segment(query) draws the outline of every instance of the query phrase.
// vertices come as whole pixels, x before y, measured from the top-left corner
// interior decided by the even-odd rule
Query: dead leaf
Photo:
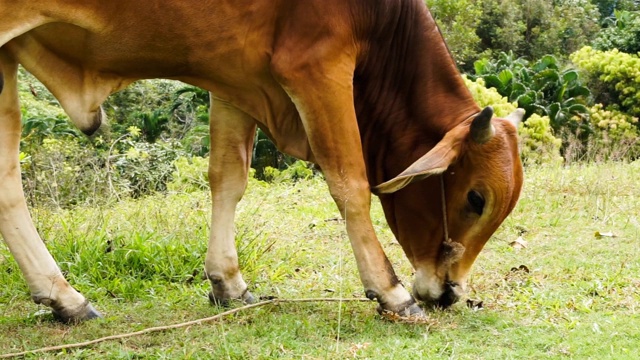
[[[524,240],[522,236],[519,236],[517,239],[509,244],[514,250],[518,250],[529,247],[527,241]]]
[[[608,237],[613,238],[618,237],[612,232],[604,232],[596,231],[595,233],[595,237],[598,238]]]
[[[365,349],[371,344],[370,342],[367,342],[363,343],[359,343],[351,344],[353,345],[349,348],[349,352],[353,355],[354,358],[357,357],[358,353],[358,351]]]

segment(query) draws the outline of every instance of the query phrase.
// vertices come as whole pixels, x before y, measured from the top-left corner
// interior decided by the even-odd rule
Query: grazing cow
[[[178,79],[211,92],[211,147],[209,171],[213,211],[205,270],[212,287],[211,300],[239,299],[249,302],[254,300],[239,271],[233,225],[236,206],[246,187],[255,130],[258,125],[283,152],[320,165],[332,196],[344,218],[366,296],[379,302],[380,309],[402,314],[423,315],[414,298],[443,306],[452,304],[462,296],[470,267],[487,240],[514,207],[523,182],[514,119],[492,119],[492,108],[480,109],[473,101],[423,0],[210,0],[206,1],[118,0],[0,0],[0,231],[23,273],[35,302],[48,305],[61,321],[74,322],[101,316],[84,297],[67,283],[33,226],[21,187],[19,160],[20,114],[16,76],[19,63],[48,87],[77,127],[91,135],[105,119],[100,105],[110,95],[136,80],[151,78]],[[413,296],[402,286],[375,235],[370,216],[371,192],[379,194],[387,221],[416,271]]]

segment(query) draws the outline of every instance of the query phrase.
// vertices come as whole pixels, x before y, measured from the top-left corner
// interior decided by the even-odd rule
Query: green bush
[[[171,111],[178,124],[181,131],[174,131],[177,138],[180,138],[186,152],[196,156],[203,157],[208,155],[210,150],[209,115],[209,105],[210,101],[208,92],[202,89],[192,86],[185,86],[174,93],[173,103]]]
[[[39,206],[64,208],[84,204],[89,205],[106,199],[115,191],[123,191],[118,182],[112,182],[110,187],[104,157],[100,157],[94,147],[79,143],[73,138],[45,138],[41,145],[21,153],[21,165],[24,191],[28,201]]]
[[[510,102],[507,98],[502,96],[495,88],[487,88],[484,79],[479,78],[473,81],[464,76],[463,76],[465,83],[475,100],[481,107],[492,106],[494,110],[494,114],[499,117],[504,117],[510,114],[517,108],[517,104],[514,102]]]
[[[174,165],[174,160],[185,154],[177,144],[159,141],[155,143],[151,143],[130,141],[121,141],[129,144],[125,152],[117,151],[109,154],[107,163],[110,177],[119,180],[127,190],[128,195],[135,198],[155,192],[162,192],[167,190],[167,183],[171,181],[171,177],[175,170]]]
[[[144,137],[148,132],[152,138],[157,136],[160,132],[167,130],[166,127],[161,130],[157,128],[159,124],[164,122],[157,117],[162,117],[171,118],[174,93],[185,86],[177,81],[163,80],[145,80],[135,82],[124,89],[108,97],[103,106],[105,112],[110,123],[110,127],[116,137],[126,133],[129,126],[135,126],[141,129]],[[155,114],[156,119],[147,119],[154,117]]]
[[[609,110],[605,109],[602,104],[597,104],[590,109],[591,115],[590,120],[594,130],[592,147],[593,146],[599,149],[600,157],[604,160],[637,159],[640,155],[640,130],[638,127],[639,122],[637,118],[613,109]]]
[[[481,59],[474,64],[475,72],[475,78],[482,78],[485,82],[487,87],[493,87],[502,95],[514,102],[526,111],[525,119],[535,113],[542,116],[548,116],[553,129],[558,133],[567,129],[574,133],[579,127],[583,127],[589,123],[574,121],[575,117],[585,119],[588,115],[588,108],[585,106],[589,100],[590,92],[588,88],[582,85],[578,72],[572,69],[561,70],[558,60],[553,56],[547,55],[532,64],[521,58],[517,58],[511,53],[501,53],[496,60]]]
[[[554,136],[550,123],[549,117],[533,114],[527,121],[520,124],[519,131],[521,146],[521,157],[525,165],[542,164],[555,164],[562,163],[563,159],[560,152],[562,141]]]
[[[209,189],[208,176],[208,158],[206,158],[195,156],[189,157],[183,156],[175,160],[174,163],[175,170],[172,174],[172,179],[167,185],[168,191],[179,192],[184,192],[188,193],[205,190]]]
[[[592,87],[597,90],[596,101],[607,107],[613,106],[618,110],[634,116],[640,116],[640,56],[623,53],[616,49],[608,51],[599,51],[587,46],[569,56],[575,65],[587,75]]]
[[[609,18],[605,21],[606,26],[597,36],[593,43],[593,47],[598,50],[604,51],[616,49],[622,52],[633,54],[640,52],[640,11],[630,12],[632,11],[620,11],[616,10],[613,17]]]
[[[297,160],[285,169],[281,170],[268,166],[264,168],[263,176],[263,180],[267,182],[287,182],[308,179],[314,176],[315,174],[312,164],[301,160]]]
[[[68,117],[48,90],[31,75],[20,67],[19,76],[19,96],[21,107],[22,125],[21,149],[26,150],[40,146],[45,138],[57,138],[80,137],[82,136],[75,126],[69,121]]]
[[[273,170],[267,170],[268,167],[276,170],[281,171],[286,169],[297,161],[297,159],[280,152],[275,145],[262,130],[257,129],[255,138],[251,165],[256,171],[256,178],[260,180],[271,181],[276,177],[274,174]]]

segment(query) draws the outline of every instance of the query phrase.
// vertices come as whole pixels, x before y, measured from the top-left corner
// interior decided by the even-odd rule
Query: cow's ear
[[[511,122],[516,128],[517,129],[519,125],[522,121],[524,117],[525,113],[525,110],[521,108],[516,108],[512,113],[508,115],[505,119]]]
[[[426,178],[433,175],[441,174],[452,164],[456,161],[460,152],[462,140],[464,139],[459,128],[454,128],[430,151],[416,161],[401,173],[392,179],[385,182],[377,186],[372,189],[373,193],[378,194],[392,193],[397,191],[412,183]]]

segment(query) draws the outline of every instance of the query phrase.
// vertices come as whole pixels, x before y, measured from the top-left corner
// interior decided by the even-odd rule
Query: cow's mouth
[[[465,292],[465,286],[460,282],[452,279],[450,275],[452,267],[460,261],[465,251],[465,247],[460,243],[449,240],[443,242],[438,257],[438,263],[434,273],[424,269],[418,269],[416,272],[416,277],[413,289],[414,298],[428,305],[443,308],[449,307],[461,299]]]
[[[465,293],[464,287],[459,283],[451,281],[446,281],[442,289],[438,293],[422,294],[417,290],[417,286],[414,286],[413,294],[416,299],[427,304],[425,305],[441,308],[447,308],[459,301]]]
[[[447,281],[445,284],[445,289],[441,296],[434,302],[435,306],[443,308],[447,308],[459,301],[462,296],[463,291],[461,286],[454,282]]]

